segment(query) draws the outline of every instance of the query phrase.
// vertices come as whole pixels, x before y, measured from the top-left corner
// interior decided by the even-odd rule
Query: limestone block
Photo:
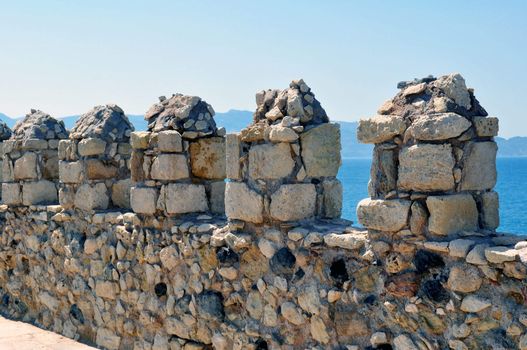
[[[85,161],[86,167],[86,177],[91,180],[104,179],[112,179],[116,177],[118,173],[118,170],[116,166],[110,163],[97,159],[89,159]]]
[[[341,182],[337,179],[332,180],[326,180],[322,183],[323,189],[324,214],[326,218],[340,218],[342,211],[342,204],[343,188]]]
[[[22,149],[25,150],[44,150],[48,148],[48,144],[47,140],[39,139],[24,139],[22,145]]]
[[[499,198],[498,193],[494,191],[485,192],[480,195],[480,206],[481,210],[480,215],[480,222],[483,228],[491,230],[494,230],[498,228],[500,222],[499,217]]]
[[[225,214],[225,181],[217,181],[210,184],[209,196],[210,210],[215,213]]]
[[[2,201],[4,204],[11,205],[18,205],[22,204],[22,196],[21,187],[19,183],[2,183]]]
[[[55,204],[58,200],[58,194],[56,186],[53,182],[46,180],[41,180],[39,181],[25,182],[22,187],[22,201],[23,205],[28,205]]]
[[[277,126],[272,126],[270,129],[269,136],[269,140],[272,142],[293,142],[297,140],[299,138],[298,135],[292,128],[280,126],[281,125],[275,125]]]
[[[158,140],[158,147],[161,152],[183,152],[182,138],[181,134],[175,130],[167,130],[159,132],[157,136]]]
[[[455,194],[457,195],[434,196],[430,196],[426,199],[426,203],[430,216],[428,226],[430,232],[437,235],[448,235],[458,233],[462,231],[473,231],[478,229],[478,212],[474,198],[469,194]]]
[[[398,187],[403,190],[426,191],[446,191],[453,190],[455,185],[454,181],[453,170],[455,162],[452,152],[452,147],[448,144],[434,145],[436,144],[420,144],[407,147],[402,149],[399,156],[399,170]]]
[[[190,147],[190,158],[192,174],[197,177],[207,179],[224,179],[226,171],[225,158],[225,139],[222,137],[214,137],[210,138],[202,138],[195,142],[191,142]]]
[[[316,203],[316,187],[312,184],[289,184],[287,185],[283,185],[275,192],[271,195],[270,214],[273,219],[283,221],[292,221],[305,219],[314,216]]]
[[[438,88],[442,90],[450,98],[455,101],[455,103],[462,107],[466,108],[467,110],[471,108],[471,98],[466,85],[464,78],[458,73],[454,73],[452,74],[440,77],[431,84],[435,85]]]
[[[472,142],[465,148],[462,172],[461,189],[464,190],[480,190],[491,189],[495,186],[497,178],[496,165],[497,146],[495,142]]]
[[[163,186],[165,193],[165,207],[168,214],[180,214],[198,212],[203,212],[208,210],[208,206],[205,188],[203,185],[187,184],[176,184],[173,183]]]
[[[187,160],[186,156],[182,154],[160,154],[153,160],[151,168],[150,175],[152,179],[161,180],[175,180],[187,178],[189,177],[189,172]]]
[[[294,162],[291,156],[291,149],[288,143],[279,143],[277,144],[265,144],[253,146],[249,151],[249,174],[252,179],[277,179],[289,176],[294,168]]]
[[[263,197],[254,191],[252,191],[245,183],[229,182],[226,184],[225,195],[225,208],[226,216],[231,220],[236,219],[254,223],[263,223]]]
[[[311,129],[301,134],[300,142],[301,146],[301,155],[306,171],[307,177],[313,177],[336,176],[341,164],[341,157],[340,152],[341,148],[340,137],[340,125],[332,123],[325,123]]]
[[[97,138],[87,138],[80,141],[77,146],[79,155],[84,156],[90,156],[104,154],[106,147],[106,143],[104,140]]]
[[[132,210],[136,213],[153,215],[156,211],[156,206],[158,198],[158,192],[156,188],[142,187],[132,187],[130,191],[130,201]]]
[[[359,223],[368,228],[382,231],[393,232],[399,231],[407,225],[411,202],[407,200],[396,199],[392,200],[375,200],[367,198],[360,201],[357,207],[357,216]]]
[[[116,206],[122,208],[131,208],[130,198],[131,186],[131,179],[124,179],[116,182],[112,185],[112,191],[111,195],[112,203]]]
[[[357,131],[357,138],[362,143],[381,143],[392,139],[396,136],[404,133],[406,129],[406,123],[402,117],[393,115],[378,115],[368,119],[360,119]]]
[[[476,134],[480,137],[493,137],[498,135],[499,127],[499,122],[498,118],[494,117],[473,117],[473,123],[476,130]]]
[[[105,328],[101,327],[97,329],[96,338],[96,344],[102,347],[106,348],[110,350],[115,350],[119,349],[121,340],[121,337],[120,337],[110,330]]]
[[[44,163],[42,171],[43,171],[43,177],[47,179],[58,179],[59,177],[59,172],[58,163],[59,161],[55,151],[51,151],[55,154],[47,154],[44,160]]]
[[[117,149],[117,153],[121,155],[128,156],[130,156],[132,152],[132,148],[130,144],[128,143],[118,143]]]
[[[130,143],[132,148],[135,149],[146,149],[149,147],[150,137],[151,133],[146,131],[135,131],[130,134]]]
[[[413,137],[418,140],[446,140],[452,138],[458,137],[470,127],[472,126],[471,122],[464,117],[455,113],[439,113],[431,115],[429,114],[419,116],[415,119],[409,129]]]
[[[132,154],[131,158],[130,159],[130,165],[131,177],[132,181],[136,182],[140,182],[144,181],[145,177],[145,173],[143,167],[144,153],[141,151],[135,150]]]
[[[72,209],[74,206],[75,196],[75,192],[71,185],[64,185],[59,188],[59,204],[65,209]]]
[[[83,161],[69,162],[61,160],[59,163],[59,178],[62,183],[79,183],[82,181],[83,173]]]
[[[372,197],[383,196],[396,189],[397,183],[397,150],[387,150],[377,145],[374,148],[371,168],[370,172]]]
[[[23,156],[16,160],[14,164],[14,176],[15,180],[19,180],[38,179],[38,173],[37,169],[38,163],[38,158],[36,153],[32,152],[26,152]]]
[[[108,208],[109,202],[109,197],[107,191],[106,185],[103,183],[97,183],[93,185],[88,184],[84,184],[79,187],[75,195],[74,203],[75,207],[85,211],[98,210],[104,210]]]
[[[226,177],[230,179],[239,180],[241,179],[240,152],[240,140],[238,134],[227,134],[225,139],[226,145]]]
[[[77,159],[77,144],[72,140],[60,140],[58,146],[58,156],[60,160],[64,160],[73,161]]]
[[[14,173],[13,162],[6,155],[2,163],[2,177],[3,181],[14,181]]]

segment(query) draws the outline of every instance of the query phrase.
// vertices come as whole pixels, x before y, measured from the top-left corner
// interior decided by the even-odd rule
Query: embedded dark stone
[[[4,307],[8,306],[9,302],[10,302],[10,298],[8,294],[4,294],[1,299],[1,303]]]
[[[82,312],[75,303],[70,308],[69,314],[76,320],[80,322],[82,324],[84,324],[85,320]]]
[[[65,139],[68,137],[68,133],[65,128],[64,122],[61,119],[60,121],[52,117],[48,114],[39,110],[31,110],[31,113],[26,115],[25,118],[17,122],[13,129],[13,132],[11,138],[17,140],[38,139],[42,140],[57,139]]]
[[[446,302],[451,298],[448,292],[442,285],[439,280],[430,280],[422,283],[421,288],[422,293],[431,300],[435,302]]]
[[[344,259],[338,259],[334,261],[333,261],[330,267],[330,275],[335,281],[337,286],[342,286],[342,285],[345,281],[349,280],[349,276]]]
[[[190,303],[192,300],[191,296],[187,294],[184,295],[184,296],[176,301],[175,308],[175,313],[180,314],[185,314],[190,313]]]
[[[284,247],[277,251],[270,260],[270,265],[271,269],[275,274],[291,276],[294,272],[294,268],[296,263],[296,259],[289,249]]]
[[[227,247],[221,247],[217,249],[216,253],[217,259],[218,259],[220,263],[225,264],[232,265],[239,262],[239,257],[237,253],[236,253],[231,249]]]
[[[134,131],[134,127],[130,122],[128,118],[120,107],[114,104],[110,104],[105,106],[97,106],[81,116],[76,122],[70,133],[70,139],[98,138],[109,142],[128,142],[131,132]]]
[[[303,269],[299,268],[295,273],[295,279],[299,280],[300,279],[304,277],[305,273]]]
[[[0,120],[0,141],[2,141],[6,140],[10,138],[12,134],[11,130],[5,122]]]
[[[418,273],[422,274],[427,272],[433,268],[440,268],[446,266],[441,256],[435,253],[423,250],[418,250],[414,258],[414,264]]]
[[[260,338],[255,343],[255,350],[268,350],[268,346],[266,341]]]
[[[371,305],[374,303],[375,303],[376,299],[377,299],[375,295],[370,295],[366,297],[363,302],[366,304]]]
[[[378,345],[375,349],[376,350],[391,350],[393,349],[392,345],[388,344],[382,344]]]
[[[197,310],[201,317],[208,320],[223,320],[224,316],[225,316],[223,304],[223,296],[218,292],[208,290],[201,293],[196,296]]]
[[[155,294],[159,297],[165,296],[167,293],[167,285],[164,283],[157,283],[154,288]]]

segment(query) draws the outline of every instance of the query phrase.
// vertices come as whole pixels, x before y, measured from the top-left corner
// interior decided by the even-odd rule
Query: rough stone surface
[[[476,130],[476,134],[480,137],[493,137],[498,135],[499,127],[499,122],[498,118],[494,117],[474,117],[473,120],[474,126]]]
[[[324,215],[327,218],[339,218],[342,212],[342,208],[343,188],[341,182],[337,179],[333,180],[327,180],[323,182],[324,200],[324,206],[325,210]]]
[[[207,179],[224,179],[226,175],[225,164],[225,139],[220,137],[200,139],[199,140],[190,144],[190,154],[192,174],[197,177]]]
[[[116,182],[112,185],[111,198],[114,205],[121,208],[131,208],[130,197],[131,199],[131,183],[130,179],[123,179],[125,180],[120,180]]]
[[[430,213],[428,228],[431,233],[438,235],[448,235],[458,233],[462,231],[469,231],[478,229],[478,213],[475,201],[470,194],[455,194],[457,195],[437,196],[429,196],[426,201],[427,208]]]
[[[438,114],[430,114],[418,116],[413,122],[409,130],[414,138],[418,140],[434,141],[437,140],[445,140],[459,136],[464,132],[472,125],[470,121],[462,116],[454,113],[442,113]]]
[[[242,220],[255,223],[263,223],[263,197],[254,191],[251,190],[246,184],[242,183],[229,182],[226,184],[225,195],[225,211],[228,218]]]
[[[481,206],[480,213],[480,221],[483,228],[493,230],[497,229],[500,223],[499,214],[499,199],[498,192],[493,191],[482,193],[480,197]]]
[[[183,150],[182,138],[181,134],[177,131],[173,130],[166,130],[158,133],[157,137],[158,139],[158,147],[160,152],[182,152]],[[143,147],[146,148],[148,147]]]
[[[23,119],[17,122],[13,129],[12,138],[18,140],[22,140],[37,139],[41,140],[60,139],[68,138],[68,133],[65,128],[63,120],[62,122],[52,117],[48,114],[39,110],[33,110],[28,114]]]
[[[78,143],[77,147],[79,155],[84,156],[92,156],[104,154],[106,147],[107,143],[103,139],[97,138],[84,138]]]
[[[156,212],[156,208],[158,196],[157,190],[155,188],[151,188],[133,187],[130,192],[130,201],[132,210],[137,213],[144,214],[153,214]]]
[[[291,156],[291,149],[288,143],[279,143],[277,144],[265,144],[252,147],[249,152],[249,174],[252,179],[277,179],[289,176],[293,170],[294,162]]]
[[[389,140],[398,135],[402,135],[406,129],[406,124],[404,120],[401,116],[391,115],[378,115],[368,119],[360,119],[357,131],[357,137],[360,142],[365,143],[381,143]]]
[[[167,213],[172,214],[180,214],[196,212],[203,212],[209,210],[204,185],[184,184],[178,184],[172,183],[164,186],[165,194],[165,204]]]
[[[477,291],[480,288],[483,281],[481,277],[477,268],[469,266],[463,266],[459,265],[461,266],[456,266],[451,269],[447,283],[449,289],[458,292],[468,293]]]
[[[79,187],[75,195],[74,203],[76,207],[82,210],[89,211],[99,209],[103,210],[108,208],[109,202],[109,198],[106,187],[104,183],[98,183],[92,186],[88,184],[84,184]]]
[[[316,193],[315,185],[310,184],[293,184],[289,185],[282,185],[271,197],[270,212],[271,218],[282,221],[294,221],[313,217],[315,213]]]
[[[496,162],[497,146],[495,142],[474,142],[469,144],[465,152],[461,186],[461,190],[482,190],[494,188],[497,179]]]
[[[167,153],[165,154],[160,154],[153,160],[150,172],[151,178],[158,180],[168,180],[166,181],[184,179],[189,177],[189,169],[186,156],[182,154],[171,154]]]
[[[240,153],[240,142],[238,134],[227,134],[226,137],[226,160],[225,158],[226,166],[226,177],[230,179],[237,180],[241,179]]]
[[[454,189],[454,178],[453,174],[454,162],[454,158],[452,154],[452,147],[448,145],[421,144],[402,149],[399,156],[399,171],[398,186],[402,189],[406,190],[425,191],[448,191]]]
[[[114,104],[110,104],[105,106],[97,106],[81,116],[76,122],[74,127],[70,130],[70,138],[75,140],[90,138],[96,138],[101,139],[107,142],[125,142],[129,140],[130,134],[134,129],[133,125],[131,124],[121,108]]]
[[[406,200],[380,200],[364,199],[358,203],[357,210],[357,218],[362,225],[368,228],[383,231],[393,232],[398,231],[406,226],[408,218],[411,202]]]
[[[327,123],[313,128],[308,131],[301,134],[300,141],[302,152],[302,158],[306,171],[308,177],[336,176],[341,163],[340,150],[340,125]]]
[[[46,180],[36,181],[28,182],[24,183],[22,187],[22,205],[32,205],[53,204],[58,201],[58,195],[57,188],[54,182]]]

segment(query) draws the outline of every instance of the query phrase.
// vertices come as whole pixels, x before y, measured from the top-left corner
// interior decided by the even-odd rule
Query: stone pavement
[[[0,317],[0,349],[3,350],[94,350],[95,348],[88,346],[49,331],[43,330],[37,327],[26,323],[10,320]]]

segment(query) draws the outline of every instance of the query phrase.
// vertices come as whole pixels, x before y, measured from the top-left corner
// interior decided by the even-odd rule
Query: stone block
[[[115,206],[122,208],[131,208],[130,199],[131,183],[131,179],[124,179],[116,182],[112,185],[112,192],[111,196],[112,202]]]
[[[167,131],[162,131],[158,133],[157,137],[158,141],[158,148],[160,152],[182,152],[183,150],[182,137],[180,133],[175,130],[165,130]]]
[[[25,150],[44,150],[48,148],[48,144],[47,140],[39,139],[24,139],[22,145],[22,149]]]
[[[465,131],[472,126],[471,122],[461,115],[454,113],[439,113],[437,114],[429,114],[418,116],[413,122],[409,129],[413,137],[418,140],[424,140],[428,141],[439,140],[446,140],[460,136]]]
[[[498,118],[494,117],[473,117],[473,123],[476,130],[476,134],[480,137],[493,137],[498,135],[499,127],[499,122]]]
[[[59,188],[59,204],[65,209],[71,209],[74,207],[75,195],[75,191],[71,185],[64,185]]]
[[[3,181],[14,181],[14,175],[13,162],[6,155],[2,163],[2,177]]]
[[[64,160],[73,161],[77,159],[77,144],[72,140],[60,140],[58,146],[58,156],[60,160]]]
[[[89,159],[85,161],[86,167],[86,177],[91,180],[106,179],[111,179],[116,178],[118,172],[118,168],[114,165],[108,162],[103,161],[98,159]]]
[[[383,196],[396,189],[397,183],[397,150],[388,150],[384,149],[380,146],[376,145],[374,148],[371,168],[370,173],[372,197]]]
[[[83,176],[83,161],[69,162],[61,160],[59,163],[59,178],[62,183],[81,183]]]
[[[23,205],[32,205],[55,204],[58,202],[58,195],[57,188],[54,182],[46,180],[41,180],[39,181],[25,182],[22,187],[22,201]]]
[[[22,203],[22,194],[21,187],[19,183],[2,183],[2,201],[4,204],[11,205],[21,205]]]
[[[44,178],[49,179],[58,179],[59,177],[59,167],[58,163],[59,161],[55,151],[55,155],[48,154],[44,160],[43,169],[42,168],[43,176]]]
[[[497,146],[495,142],[470,142],[465,149],[463,160],[461,187],[462,190],[482,190],[491,189],[495,186],[497,178],[496,165]]]
[[[277,126],[272,126],[270,129],[269,136],[269,140],[272,142],[295,142],[299,137],[298,135],[292,128],[280,126],[281,125],[275,125]]]
[[[203,185],[187,184],[174,184],[173,183],[163,186],[165,198],[165,207],[168,214],[181,214],[199,212],[203,212],[209,210],[208,206],[205,188]]]
[[[142,187],[132,187],[130,191],[130,201],[132,210],[136,213],[153,215],[156,211],[156,207],[158,199],[158,192],[156,188]]]
[[[342,206],[343,188],[341,182],[337,179],[332,180],[326,180],[322,183],[323,189],[324,216],[327,218],[340,218],[342,211]]]
[[[30,180],[38,178],[38,173],[37,169],[38,163],[38,157],[36,153],[32,152],[26,152],[23,156],[16,160],[14,164],[14,176],[15,180]]]
[[[253,146],[249,151],[249,174],[252,179],[278,179],[288,177],[291,173],[295,164],[291,155],[291,146],[287,143],[279,143],[277,144],[264,144]]]
[[[480,221],[482,228],[492,230],[494,230],[498,228],[500,222],[499,215],[499,199],[498,192],[493,191],[482,193],[479,198],[480,204]]]
[[[393,139],[395,136],[404,134],[406,127],[406,123],[402,117],[393,115],[378,115],[368,119],[360,119],[357,131],[357,138],[362,143],[370,143],[375,144],[384,142]]]
[[[473,231],[478,229],[478,213],[475,201],[471,194],[454,194],[456,195],[434,196],[429,196],[426,200],[427,207],[430,214],[428,226],[429,232],[438,235],[449,235],[465,231]]]
[[[132,181],[136,182],[140,182],[144,181],[145,177],[144,168],[143,170],[144,153],[141,151],[137,151],[137,150],[132,153],[132,155],[130,159],[130,165],[131,177]]]
[[[105,183],[97,183],[92,185],[88,184],[84,184],[79,187],[76,192],[74,202],[75,207],[85,211],[98,210],[104,210],[108,208],[109,202],[109,198],[107,189]]]
[[[375,200],[367,198],[360,201],[357,207],[357,217],[360,224],[367,228],[372,229],[389,232],[395,232],[400,230],[406,226],[410,210],[411,202],[407,200],[396,199],[392,200]]]
[[[302,159],[306,170],[307,177],[332,177],[337,175],[341,162],[341,157],[340,152],[341,148],[340,137],[340,124],[325,123],[311,129],[301,134],[300,142],[302,151],[301,152]]]
[[[161,180],[177,180],[187,178],[189,177],[189,170],[186,156],[182,154],[161,154],[154,158],[151,166],[150,175],[152,179]]]
[[[190,146],[190,159],[192,174],[197,177],[205,179],[224,179],[226,174],[225,153],[225,139],[222,137],[213,137],[211,138],[203,138],[191,143]]]
[[[78,152],[80,156],[89,156],[100,155],[105,153],[106,146],[106,142],[104,140],[97,138],[87,138],[80,141],[77,146]]]
[[[135,131],[130,134],[130,143],[132,148],[135,149],[146,149],[149,147],[150,137],[151,133],[146,131]]]
[[[210,184],[209,196],[210,210],[215,213],[224,214],[225,212],[225,181],[217,181]]]
[[[263,196],[253,191],[244,183],[229,182],[226,184],[225,195],[225,208],[226,216],[231,220],[236,219],[254,223],[263,223],[263,211],[264,207],[263,202]]]
[[[130,144],[128,143],[118,143],[117,149],[117,153],[121,155],[128,156],[130,156],[132,152],[132,148]]]
[[[398,187],[403,190],[409,190],[429,192],[430,191],[446,191],[453,190],[455,185],[454,181],[453,170],[455,163],[451,145],[447,144],[438,145],[434,144],[419,144],[408,147],[402,149],[399,156],[399,170]]]
[[[225,139],[226,145],[226,177],[230,179],[237,180],[241,180],[240,152],[240,140],[238,134],[227,134]]]
[[[315,213],[316,203],[316,187],[312,184],[290,184],[280,186],[278,190],[271,195],[270,214],[273,219],[281,221],[295,221],[313,217]]]

